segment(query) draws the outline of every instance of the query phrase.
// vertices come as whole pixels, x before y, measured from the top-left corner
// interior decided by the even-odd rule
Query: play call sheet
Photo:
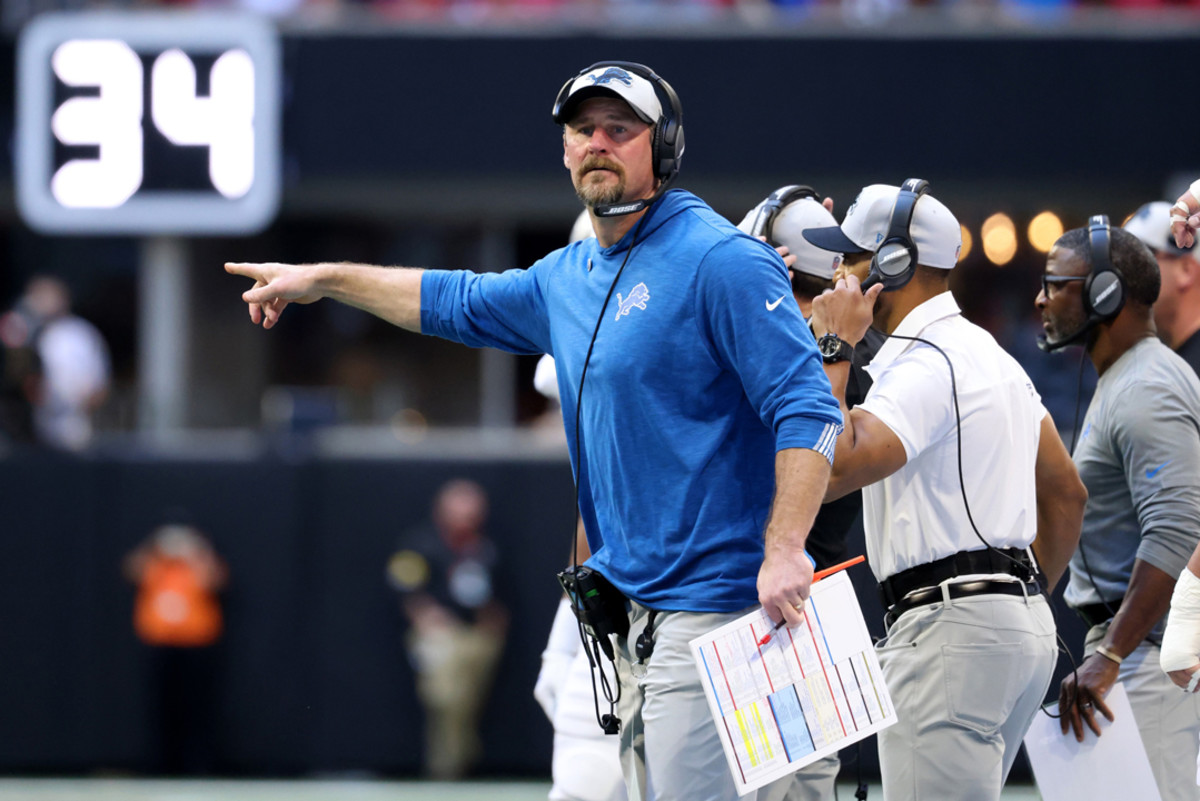
[[[894,723],[896,716],[853,587],[845,571],[815,583],[803,611],[804,623],[794,628],[779,628],[765,645],[757,645],[774,625],[761,608],[690,643],[704,684],[708,701],[740,795],[778,779]]]

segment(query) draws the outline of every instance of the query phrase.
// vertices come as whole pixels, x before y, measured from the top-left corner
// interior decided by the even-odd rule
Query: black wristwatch
[[[826,333],[817,340],[818,348],[825,364],[832,364],[850,360],[854,351],[853,346],[833,333]]]

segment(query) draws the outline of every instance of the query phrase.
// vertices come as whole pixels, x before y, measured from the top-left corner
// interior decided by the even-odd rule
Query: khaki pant
[[[425,764],[429,776],[439,779],[455,779],[464,776],[479,755],[478,723],[489,694],[495,667],[503,647],[503,637],[493,632],[457,624],[422,634],[410,630],[408,645],[417,673],[417,693],[426,715]]]
[[[619,715],[622,720],[621,761],[630,801],[737,801],[738,797],[716,726],[713,721],[689,642],[739,617],[749,610],[733,613],[660,612],[655,621],[655,647],[650,659],[634,673],[632,647],[645,627],[649,611],[634,602],[628,640],[617,638],[617,665],[621,688]],[[756,801],[757,791],[741,797],[741,801]]]
[[[996,801],[1026,733],[1044,697],[1052,677],[1056,653],[1054,621],[1045,600],[1039,596],[981,595],[918,607],[903,613],[876,647],[881,668],[896,709],[899,722],[877,734],[884,801],[932,801],[939,798],[960,801]]]
[[[776,781],[759,789],[757,801],[833,801],[836,797],[836,783],[841,764],[839,756],[835,754],[819,760],[790,775]]]

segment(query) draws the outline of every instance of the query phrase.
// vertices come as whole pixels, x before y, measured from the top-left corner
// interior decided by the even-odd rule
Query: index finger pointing
[[[259,265],[252,263],[235,263],[227,262],[224,266],[225,271],[230,274],[243,276],[257,279],[259,271]]]

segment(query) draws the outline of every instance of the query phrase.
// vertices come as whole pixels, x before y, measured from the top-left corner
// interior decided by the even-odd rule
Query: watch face
[[[818,341],[818,349],[825,361],[829,363],[849,360],[853,348],[846,342],[834,334],[825,334]]]

